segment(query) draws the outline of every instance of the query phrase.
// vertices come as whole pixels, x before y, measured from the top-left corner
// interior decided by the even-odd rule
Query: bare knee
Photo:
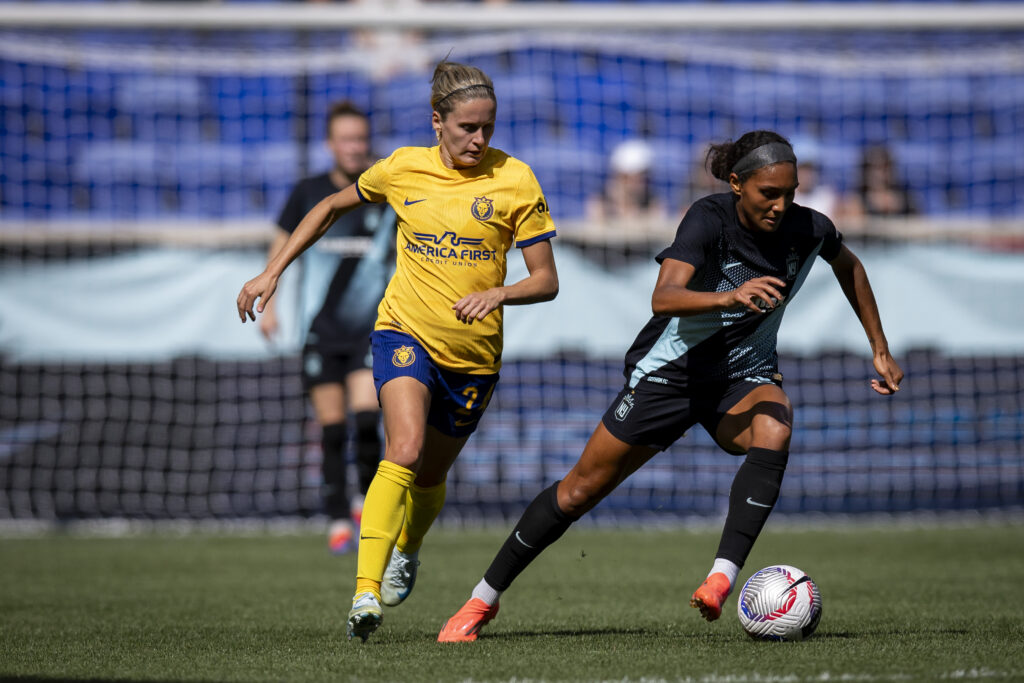
[[[789,450],[792,433],[792,414],[790,410],[784,415],[775,415],[761,414],[756,416],[752,422],[751,447],[757,447],[775,450]]]
[[[424,446],[423,437],[403,437],[389,439],[386,446],[384,459],[414,472],[418,472],[422,461]]]
[[[599,503],[614,487],[602,477],[592,475],[588,476],[581,476],[574,472],[570,472],[558,487],[558,503],[563,512],[572,517],[580,517]]]

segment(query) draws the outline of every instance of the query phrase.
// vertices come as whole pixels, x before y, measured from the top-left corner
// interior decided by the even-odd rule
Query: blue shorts
[[[449,436],[458,438],[472,434],[488,404],[499,378],[498,374],[466,374],[449,371],[439,367],[417,341],[409,335],[389,330],[376,330],[371,335],[371,345],[373,356],[373,375],[379,401],[381,387],[390,380],[399,377],[411,377],[421,382],[431,391],[431,401],[426,423]]]

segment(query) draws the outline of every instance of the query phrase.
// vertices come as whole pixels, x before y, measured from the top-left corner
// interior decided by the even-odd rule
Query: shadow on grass
[[[815,633],[808,639],[817,640],[844,640],[862,638],[865,634],[861,633],[841,632],[825,632],[823,633]]]
[[[117,678],[95,677],[79,678],[63,676],[51,677],[46,676],[24,675],[26,676],[0,674],[0,683],[128,683],[140,680],[132,677]],[[169,679],[165,681],[145,679],[147,683],[181,683],[176,679]],[[212,679],[206,683],[217,683]],[[200,681],[195,683],[204,683]]]
[[[481,634],[480,639],[495,638],[546,637],[574,637],[597,636],[650,636],[656,634],[657,632],[641,628],[616,628],[565,629],[555,630],[530,630],[516,631],[512,633],[495,633],[491,634],[485,633]]]

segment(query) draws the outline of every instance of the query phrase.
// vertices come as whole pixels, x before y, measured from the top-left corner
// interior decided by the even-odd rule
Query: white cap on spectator
[[[615,172],[629,174],[645,172],[650,168],[653,160],[653,150],[647,142],[637,139],[632,139],[619,143],[613,150],[610,157],[610,167]]]
[[[817,140],[811,137],[803,136],[797,136],[791,139],[791,145],[797,158],[798,164],[806,164],[819,165],[821,161],[821,145]]]

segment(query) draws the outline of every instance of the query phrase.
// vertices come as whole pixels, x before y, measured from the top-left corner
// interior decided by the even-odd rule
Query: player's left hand
[[[258,276],[249,281],[243,286],[236,303],[242,323],[246,322],[247,315],[252,321],[256,319],[253,308],[258,298],[259,302],[254,311],[262,313],[265,306],[276,290],[278,278],[265,271]]]
[[[871,379],[871,387],[878,393],[882,395],[891,395],[899,391],[899,384],[904,377],[904,373],[889,353],[887,349],[874,354],[873,361],[874,367],[876,371],[881,377],[881,379]]]
[[[458,319],[463,323],[471,324],[476,320],[482,320],[491,312],[500,306],[503,300],[500,288],[493,288],[479,292],[469,294],[458,301],[452,307]]]

